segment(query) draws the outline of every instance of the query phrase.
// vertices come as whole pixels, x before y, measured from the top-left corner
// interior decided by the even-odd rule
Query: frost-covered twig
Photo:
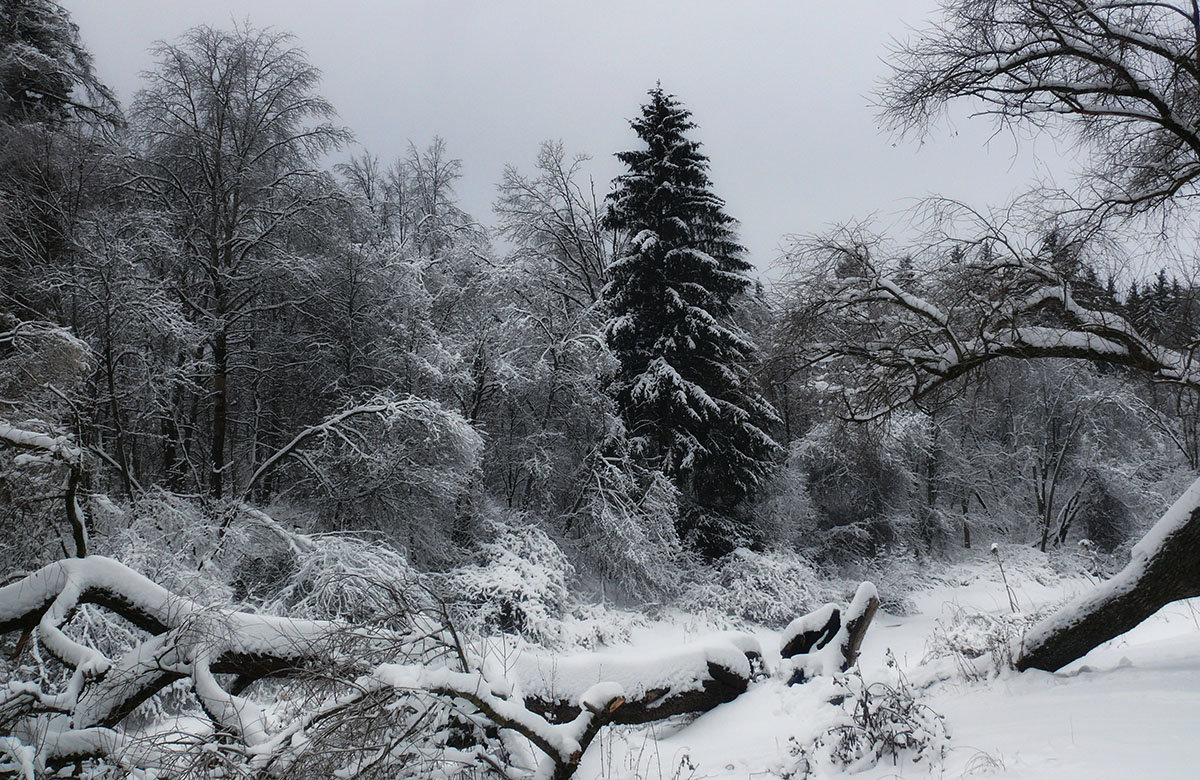
[[[358,416],[394,412],[400,402],[380,400],[381,401],[355,406],[331,416],[317,425],[310,426],[297,434],[293,439],[270,456],[258,467],[245,484],[244,491],[248,493],[251,489],[262,477],[313,437],[337,431],[340,425],[346,421]]]

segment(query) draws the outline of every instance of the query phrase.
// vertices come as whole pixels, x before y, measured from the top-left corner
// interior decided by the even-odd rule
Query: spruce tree
[[[686,524],[704,550],[715,554],[746,540],[749,531],[736,520],[736,507],[760,485],[776,445],[764,428],[776,417],[773,409],[754,389],[748,374],[756,348],[735,323],[735,302],[753,288],[747,260],[734,232],[736,221],[724,212],[724,201],[712,192],[707,158],[686,134],[695,127],[688,110],[659,86],[652,90],[640,116],[630,124],[646,147],[616,154],[629,171],[617,177],[608,199],[607,224],[629,236],[628,249],[608,266],[610,279],[603,296],[609,317],[605,335],[621,366],[612,388],[623,418],[645,461],[673,478],[688,504]]]

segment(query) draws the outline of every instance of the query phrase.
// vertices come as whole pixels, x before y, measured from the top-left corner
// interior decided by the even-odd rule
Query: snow
[[[588,711],[597,712],[615,700],[624,697],[624,688],[617,682],[601,682],[592,686],[580,697],[579,702],[581,708]]]
[[[749,679],[752,671],[744,649],[751,641],[744,638],[736,642],[719,636],[681,646],[630,654],[625,652],[589,653],[559,657],[527,652],[516,656],[509,671],[525,695],[543,699],[577,701],[596,683],[616,683],[630,698],[638,698],[652,690],[666,690],[668,695],[700,689],[709,677],[709,664],[726,669],[743,679]]]
[[[1007,673],[992,682],[967,686],[944,684],[934,688],[928,704],[948,717],[953,747],[945,768],[946,777],[959,777],[985,765],[999,778],[1076,778],[1191,777],[1200,758],[1200,748],[1193,736],[1200,725],[1200,625],[1197,620],[1199,602],[1193,600],[1169,605],[1136,629],[1093,651],[1084,659],[1055,674],[1041,672]],[[864,777],[887,777],[882,768]]]
[[[792,620],[783,631],[781,637],[781,645],[787,645],[800,635],[820,630],[828,623],[832,615],[836,612],[840,612],[840,608],[836,604],[828,603],[812,612]]]
[[[912,595],[913,614],[902,617],[878,612],[859,656],[864,682],[898,686],[901,673],[924,704],[943,716],[951,738],[945,758],[892,764],[889,758],[854,775],[867,780],[900,777],[960,777],[983,773],[1002,778],[1109,778],[1190,776],[1200,759],[1200,745],[1192,738],[1200,724],[1200,599],[1172,604],[1136,628],[1057,673],[1008,671],[988,655],[950,656],[937,638],[952,636],[986,647],[988,625],[1026,625],[1038,611],[1109,589],[1083,577],[1064,578],[1014,562],[1006,571],[1020,614],[1014,614],[994,561],[993,548],[979,548],[972,563],[941,573],[941,584]],[[778,657],[782,640],[829,616],[829,606],[781,631],[715,632],[692,616],[673,613],[632,629],[629,645],[586,654],[554,656],[526,650],[502,660],[488,658],[481,673],[406,664],[385,664],[360,681],[363,691],[375,686],[435,689],[481,701],[493,714],[534,734],[561,759],[582,750],[595,715],[621,696],[632,699],[650,689],[691,690],[703,682],[712,663],[749,677],[747,654],[760,654],[770,675],[752,682],[745,694],[693,719],[680,718],[634,727],[605,727],[584,756],[578,778],[781,778],[796,772],[802,749],[809,750],[817,738],[848,720],[845,680],[831,667],[802,685],[787,685],[787,665]],[[57,597],[56,609],[73,602],[84,588],[104,583],[146,611],[173,609],[172,623],[194,605],[177,598],[164,605],[162,589],[112,560],[89,557],[40,570],[21,588],[0,588],[0,619]],[[196,692],[220,727],[240,731],[251,745],[249,754],[266,761],[284,742],[304,736],[298,726],[269,735],[266,710],[221,688],[208,669],[211,656],[201,653],[190,664]],[[67,729],[65,716],[50,716],[39,733],[0,741],[0,761],[17,776],[35,771],[39,755],[26,745],[50,745],[57,751],[87,751],[100,742],[120,748],[131,736],[107,729]],[[234,623],[245,647],[270,646],[310,637],[320,624],[232,612],[222,617]],[[521,705],[522,695],[538,694],[579,703],[583,709],[574,721],[554,726]],[[1131,565],[1139,566],[1200,500],[1199,482],[1167,513]],[[132,679],[153,663],[175,664],[153,640],[111,663],[122,679]],[[876,590],[864,582],[845,614],[861,612]],[[17,683],[6,686],[6,697],[40,695],[33,686]],[[841,769],[819,763],[813,777],[845,777]],[[87,701],[92,685],[83,698],[92,709],[103,711],[104,701]],[[970,621],[973,615],[991,616],[992,623]],[[177,727],[192,734],[201,723]]]
[[[860,619],[872,602],[878,603],[878,591],[872,583],[863,581],[859,586],[851,603],[842,615],[837,630],[827,643],[807,653],[795,655],[782,665],[802,673],[802,679],[810,680],[818,676],[830,676],[840,671],[845,660],[850,639],[850,624]],[[827,624],[834,613],[841,611],[836,605],[826,604],[813,613],[793,620],[781,635],[781,647],[787,645],[800,633],[819,630]]]
[[[1028,326],[1013,329],[1015,343],[1044,348],[1062,348],[1086,352],[1116,355],[1128,355],[1129,349],[1117,343],[1091,333],[1036,326]]]
[[[864,642],[859,664],[867,681],[895,683],[897,670],[887,667],[888,650],[931,708],[945,716],[950,738],[948,753],[941,764],[884,761],[852,777],[865,779],[985,776],[1014,779],[1190,777],[1200,760],[1200,741],[1193,739],[1200,722],[1200,599],[1172,604],[1131,632],[1103,646],[1059,673],[992,671],[978,679],[964,677],[949,659],[926,659],[931,639],[959,614],[977,612],[1008,615],[1008,597],[984,547],[974,572],[957,582],[915,593],[916,613],[902,618],[879,612]],[[583,759],[580,780],[691,777],[739,779],[783,777],[796,768],[795,749],[846,719],[845,711],[828,700],[839,691],[831,677],[819,677],[802,685],[788,686],[777,675],[751,685],[747,693],[689,722],[610,730]],[[1053,579],[1009,571],[1008,577],[1025,612],[1053,606],[1096,587],[1086,578]],[[646,644],[670,647],[695,628],[666,620],[643,628],[625,653],[638,659]],[[778,633],[758,631],[770,668],[778,667]],[[841,770],[821,766],[813,777],[847,777]]]
[[[1200,479],[1196,479],[1189,487],[1132,549],[1131,558],[1135,561],[1144,561],[1149,559],[1157,549],[1161,547],[1166,538],[1181,529],[1191,518],[1193,514],[1200,505]]]
[[[499,720],[518,725],[528,733],[536,735],[544,745],[564,760],[575,755],[582,749],[577,736],[592,715],[586,708],[576,721],[569,724],[553,725],[540,716],[527,709],[517,700],[500,698],[492,693],[491,686],[483,676],[477,673],[459,672],[443,667],[431,667],[402,664],[385,664],[373,670],[369,682],[381,683],[392,687],[453,693],[486,706]],[[607,692],[614,691],[620,696],[620,688],[609,683],[589,688],[579,699],[591,703]]]
[[[264,744],[269,738],[265,710],[250,700],[225,692],[211,671],[211,664],[228,652],[247,655],[270,654],[278,658],[302,659],[329,632],[333,624],[234,612],[218,612],[172,593],[115,560],[99,556],[55,562],[0,590],[0,625],[36,618],[39,643],[74,669],[69,681],[53,697],[20,685],[5,685],[3,700],[33,695],[55,710],[71,711],[71,727],[38,737],[39,755],[73,755],[113,743],[114,731],[89,727],[103,720],[148,681],[159,677],[165,671],[192,678],[196,693],[206,711],[217,723],[243,736],[248,745]],[[127,608],[129,614],[171,629],[137,644],[114,663],[101,652],[71,639],[61,628],[88,593],[101,593]]]
[[[880,287],[892,295],[904,306],[914,311],[919,312],[943,327],[948,327],[949,320],[946,314],[937,306],[930,302],[906,292],[891,280],[886,278],[880,278],[877,283]]]

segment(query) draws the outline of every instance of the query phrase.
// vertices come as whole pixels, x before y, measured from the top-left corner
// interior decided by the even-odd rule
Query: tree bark
[[[225,453],[228,401],[228,349],[226,332],[223,328],[216,334],[213,345],[214,377],[214,395],[211,440],[211,471],[210,484],[212,495],[219,500],[222,496],[222,482],[225,465]]]
[[[1080,658],[1099,645],[1132,629],[1167,604],[1182,599],[1200,596],[1200,482],[1198,478],[1134,549],[1130,563],[1117,575],[1033,627],[1016,662],[1017,670],[1035,669],[1055,671]]]
[[[88,541],[89,535],[84,511],[78,500],[78,494],[79,484],[82,480],[82,469],[72,464],[68,464],[68,471],[66,483],[65,502],[66,515],[72,532],[76,558],[84,558],[88,557]]]
[[[708,663],[708,675],[699,689],[672,693],[666,688],[652,689],[637,697],[630,696],[612,716],[611,722],[625,725],[649,723],[682,714],[707,712],[721,704],[732,701],[747,690],[750,679],[714,663]],[[534,696],[524,698],[526,708],[544,717],[548,722],[558,724],[567,723],[575,719],[581,711],[578,701],[565,699],[549,700]]]

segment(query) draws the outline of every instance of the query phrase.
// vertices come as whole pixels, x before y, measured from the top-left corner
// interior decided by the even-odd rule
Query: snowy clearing
[[[854,775],[861,778],[990,776],[1012,778],[1087,778],[1190,777],[1200,759],[1200,745],[1192,737],[1200,721],[1200,599],[1172,604],[1133,631],[1097,649],[1059,673],[1008,671],[989,679],[969,681],[959,675],[929,684],[922,701],[945,717],[950,736],[945,761],[939,766],[903,760],[895,766],[887,756],[875,767]],[[807,684],[789,687],[777,678],[755,683],[745,695],[683,726],[659,723],[650,729],[624,729],[602,734],[582,765],[581,778],[783,778],[796,769],[795,745],[807,743],[842,718],[839,708],[824,701],[833,684],[825,677]],[[859,663],[866,679],[895,683],[897,673],[885,665],[890,648],[903,672],[914,681],[956,671],[945,657],[922,665],[932,638],[959,615],[980,612],[999,615],[1010,612],[1004,586],[986,571],[966,584],[939,586],[915,595],[917,614],[902,617],[880,612],[866,637]],[[1094,586],[1083,577],[1045,584],[1010,573],[1010,582],[1023,612],[1064,600]],[[673,645],[689,633],[677,623],[663,622],[639,630],[631,653],[659,645]],[[767,653],[778,653],[778,636],[764,630],[759,636]],[[846,772],[818,766],[811,777],[846,777]]]

